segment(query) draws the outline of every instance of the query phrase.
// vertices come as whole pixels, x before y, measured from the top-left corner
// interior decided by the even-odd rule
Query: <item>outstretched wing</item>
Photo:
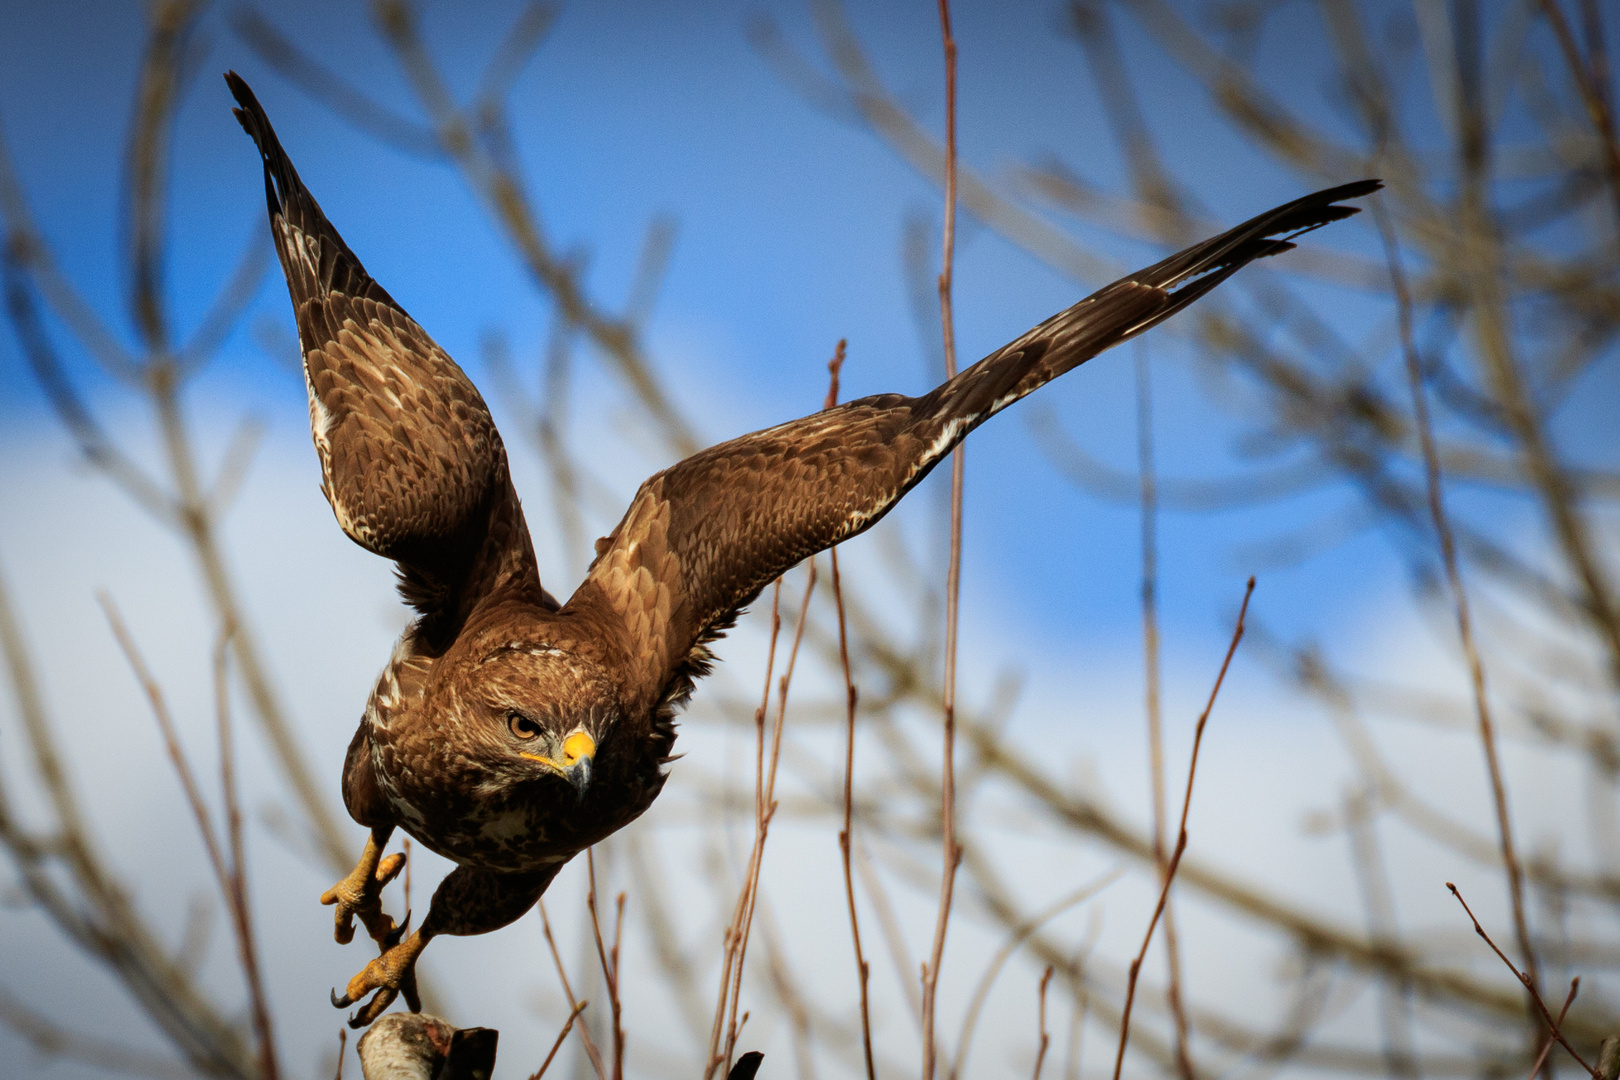
[[[1336,202],[1376,191],[1378,181],[1363,181],[1306,196],[1120,280],[1041,324],[921,398],[887,395],[865,398],[704,450],[646,481],[613,534],[601,543],[589,575],[565,611],[598,611],[621,630],[635,684],[650,699],[678,705],[709,662],[705,644],[720,634],[764,586],[795,563],[872,526],[973,428],[1011,403],[1097,354],[1161,322],[1205,294],[1248,262],[1292,248],[1289,238],[1358,212]]]
[[[342,529],[360,546],[398,562],[402,595],[423,614],[421,630],[430,643],[446,644],[478,602],[513,589],[555,607],[542,591],[524,518],[509,477],[505,451],[486,404],[464,372],[367,273],[302,183],[251,88],[232,71],[225,78],[239,105],[234,114],[261,151],[272,233],[295,310],[308,392],[312,433],[322,467],[322,489]]]

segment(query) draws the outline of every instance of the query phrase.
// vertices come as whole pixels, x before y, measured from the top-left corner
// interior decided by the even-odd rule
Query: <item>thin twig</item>
[[[1148,727],[1154,851],[1162,883],[1166,879],[1170,860],[1166,844],[1166,818],[1158,606],[1157,483],[1154,449],[1151,370],[1146,343],[1138,337],[1133,350],[1136,381],[1142,565],[1141,599],[1143,630],[1145,712]],[[1168,970],[1167,999],[1174,1024],[1177,1068],[1182,1080],[1195,1080],[1188,1044],[1188,1024],[1182,997],[1180,952],[1173,904],[1167,900],[1164,916],[1166,958]]]
[[[1255,586],[1255,580],[1252,576],[1248,581],[1232,638],[1206,705],[1196,724],[1176,844],[1153,914],[1138,953],[1130,965],[1125,1005],[1122,1011],[1120,1040],[1113,1073],[1114,1080],[1119,1080],[1130,1033],[1130,1021],[1140,969],[1167,901],[1169,892],[1187,845],[1187,822],[1203,733],[1233,657],[1244,633],[1247,608]]]
[[[100,592],[97,598],[116,640],[150,705],[165,744],[166,751],[176,771],[203,842],[216,883],[227,903],[231,900],[228,867],[213,827],[211,816],[189,762],[180,743],[178,734],[161,688],[146,663],[109,594]]]
[[[764,682],[760,702],[754,712],[756,736],[756,758],[754,803],[755,823],[755,842],[744,883],[723,934],[723,957],[718,999],[712,1021],[710,1041],[705,1069],[705,1080],[711,1077],[720,1066],[728,1063],[721,1047],[727,1030],[726,1021],[728,1004],[732,999],[731,984],[736,974],[736,954],[740,947],[741,926],[745,918],[749,891],[755,878],[755,856],[758,852],[760,825],[763,818],[765,797],[765,721],[770,698],[777,646],[781,627],[780,612],[781,578],[773,583],[769,635]]]
[[[94,845],[55,741],[39,683],[4,583],[0,576],[0,645],[22,727],[32,751],[34,769],[56,817],[48,842],[23,830],[13,815],[0,771],[0,844],[6,846],[28,895],[77,946],[117,975],[129,992],[198,1072],[249,1080],[258,1070],[240,1039],[237,1028],[214,1010],[132,906],[128,890],[109,873]],[[47,864],[51,860],[63,866],[79,895],[71,898]]]
[[[270,1008],[262,977],[248,896],[240,800],[237,788],[233,734],[229,708],[228,649],[233,631],[228,625],[219,635],[214,654],[214,672],[221,780],[229,858],[229,886],[226,896],[236,934],[240,964],[248,990],[253,1024],[259,1044],[263,1080],[276,1080],[279,1074]]]
[[[726,960],[729,971],[722,974],[722,1007],[717,1013],[706,1078],[723,1065],[729,1070],[738,1037],[748,1014],[738,1017],[743,972],[753,919],[759,896],[759,883],[769,828],[776,810],[775,787],[785,723],[786,705],[817,579],[817,568],[813,558],[807,564],[806,584],[785,668],[777,683],[777,710],[766,756],[765,720],[770,694],[775,645],[780,625],[779,605],[780,578],[773,592],[771,649],[762,701],[755,714],[756,740],[755,838],[745,882],[732,921],[726,932]],[[723,1047],[718,1043],[721,1014],[725,1016]],[[729,1004],[724,993],[729,988]]]
[[[576,1020],[586,1007],[588,1003],[584,1001],[580,1001],[572,1007],[569,1015],[559,1032],[541,1066],[530,1076],[528,1080],[541,1080],[566,1039]]]
[[[831,584],[837,616],[839,657],[845,692],[845,747],[842,795],[842,827],[838,838],[859,986],[863,1056],[868,1080],[876,1080],[870,1011],[869,987],[870,967],[864,956],[856,901],[852,860],[853,785],[858,691],[852,679],[846,618],[837,548],[835,544],[829,551],[831,566]],[[832,409],[838,402],[841,369],[846,356],[846,341],[841,338],[829,363],[829,387],[823,408]]]
[[[1597,1080],[1601,1080],[1598,1070],[1583,1059],[1565,1039],[1559,1021],[1553,1018],[1540,994],[1534,987],[1529,972],[1522,971],[1504,954],[1478,920],[1454,883],[1447,882],[1446,887],[1456,897],[1471,921],[1476,933],[1509,968],[1529,994],[1534,1005],[1538,1010],[1552,1038],[1562,1045],[1575,1061]]]
[[[616,932],[611,952],[605,948],[597,904],[596,875],[594,860],[594,847],[588,847],[587,852],[588,880],[587,904],[595,945],[610,1003],[613,1044],[612,1080],[622,1080],[625,1039],[622,1023],[619,990],[619,932]],[[622,931],[622,921],[624,896],[622,892],[618,899],[619,931]]]
[[[1045,969],[1038,985],[1038,1048],[1033,1071],[1033,1080],[1040,1080],[1045,1057],[1050,1043],[1050,1038],[1046,1026],[1046,1006],[1048,985],[1054,973],[1054,966],[1048,965]]]
[[[1505,781],[1500,766],[1495,729],[1486,686],[1485,672],[1475,639],[1468,595],[1463,585],[1454,535],[1445,505],[1441,472],[1413,329],[1412,306],[1394,228],[1380,198],[1374,197],[1374,213],[1380,230],[1397,304],[1398,322],[1414,416],[1423,454],[1428,504],[1453,605],[1455,622],[1466,660],[1480,738],[1486,762],[1516,936],[1530,979],[1530,993],[1539,1000],[1539,969],[1527,919],[1522,868],[1517,855]]]
[[[1125,869],[1122,865],[1054,902],[1011,929],[1009,936],[987,966],[976,987],[961,1025],[961,1035],[956,1055],[950,1070],[952,1080],[962,1075],[971,1049],[979,1018],[993,986],[1003,967],[1020,946],[1050,920],[1091,898],[1124,875]]]
[[[584,1008],[585,1003],[575,998],[554,938],[543,899],[536,904],[542,921],[543,932],[567,1001],[571,1010],[575,1015]],[[579,1029],[588,1057],[599,1080],[608,1080],[600,1053],[589,1032],[589,1025],[580,1024]]]
[[[516,175],[473,138],[467,116],[457,107],[444,79],[430,58],[418,32],[415,10],[404,0],[380,0],[374,5],[378,26],[396,54],[420,100],[433,119],[442,152],[458,163],[469,185],[485,201],[492,216],[518,250],[536,286],[553,299],[565,321],[582,329],[599,347],[628,384],[668,442],[683,456],[699,450],[699,439],[672,404],[643,352],[640,335],[634,323],[610,317],[586,294],[574,267],[550,248],[538,214]],[[485,131],[505,126],[504,114],[498,112],[479,125]]]
[[[224,651],[232,638],[229,629],[221,634],[215,656],[216,703],[221,743],[221,772],[225,792],[229,861],[219,844],[206,803],[183,748],[163,694],[109,595],[102,591],[97,597],[116,639],[149,702],[193,814],[221,894],[232,917],[240,966],[249,994],[255,1032],[259,1042],[259,1062],[264,1080],[274,1080],[278,1075],[269,1005],[260,974],[245,889],[245,872],[241,864],[241,820],[235,790],[224,673]]]
[[[958,445],[952,454],[949,563],[947,575],[943,689],[942,693],[943,733],[941,803],[942,868],[938,911],[930,956],[922,972],[922,1080],[934,1079],[937,1049],[935,1030],[938,983],[954,896],[954,883],[961,856],[955,828],[955,722],[956,672],[961,566],[962,514],[965,459],[963,446]],[[956,81],[956,45],[952,31],[949,0],[938,0],[945,69],[946,150],[942,262],[938,285],[946,375],[951,380],[957,373],[952,300],[957,180]]]
[[[86,1064],[118,1074],[147,1077],[157,1080],[185,1080],[197,1074],[181,1062],[109,1040],[62,1028],[51,1018],[32,1010],[6,992],[0,990],[0,1023],[36,1050],[41,1056]]]
[[[1604,162],[1615,210],[1616,238],[1620,242],[1620,145],[1615,132],[1605,61],[1599,38],[1592,41],[1592,57],[1590,65],[1583,60],[1571,28],[1556,0],[1540,0],[1540,7],[1548,19],[1592,125],[1604,152]],[[1601,32],[1601,20],[1588,19],[1588,27]]]
[[[1539,1054],[1528,1075],[1529,1080],[1533,1080],[1539,1075],[1549,1056],[1555,1041],[1550,1035],[1545,1041]],[[1578,976],[1572,979],[1568,993],[1557,1019],[1557,1024],[1562,1025],[1570,1007],[1577,996],[1580,980]],[[1601,1068],[1601,1059],[1598,1066]]]

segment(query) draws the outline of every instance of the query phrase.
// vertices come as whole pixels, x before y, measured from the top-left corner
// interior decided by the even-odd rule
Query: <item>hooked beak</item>
[[[564,740],[559,760],[537,754],[523,753],[523,757],[542,763],[567,780],[574,787],[577,799],[582,801],[591,782],[593,771],[596,746],[593,738],[583,731],[576,730]]]
[[[574,785],[577,801],[582,801],[591,782],[594,765],[592,758],[587,756],[580,758],[565,770],[565,776]]]

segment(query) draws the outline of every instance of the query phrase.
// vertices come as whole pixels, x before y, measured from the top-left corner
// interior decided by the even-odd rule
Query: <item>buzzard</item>
[[[336,939],[351,941],[357,915],[384,950],[332,1000],[343,1008],[374,994],[349,1023],[368,1025],[402,992],[415,1010],[414,964],[430,938],[492,932],[526,913],[568,859],[642,815],[663,787],[675,737],[674,715],[712,664],[712,644],[769,582],[803,559],[871,528],[977,425],[1052,379],[1180,311],[1254,259],[1289,251],[1291,238],[1358,212],[1338,202],[1376,191],[1379,181],[1363,181],[1309,194],[1105,287],[918,398],[889,393],[861,399],[706,449],[646,480],[565,605],[545,591],[501,440],[481,395],[461,369],[364,269],[301,181],[247,83],[228,72],[238,119],[261,153],[271,229],[295,311],[324,494],[345,534],[363,547],[397,563],[400,592],[416,613],[376,683],[343,765],[346,809],[370,834],[360,864],[321,898],[335,907]],[[457,865],[434,893],[428,915],[408,938],[381,909],[379,891],[403,866],[403,855],[381,856],[396,826]]]

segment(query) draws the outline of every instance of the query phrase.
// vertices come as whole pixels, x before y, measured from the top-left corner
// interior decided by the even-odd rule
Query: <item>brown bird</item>
[[[350,941],[356,914],[385,950],[332,999],[343,1008],[377,991],[350,1024],[370,1024],[402,991],[415,1010],[414,963],[431,937],[488,933],[525,914],[566,861],[643,814],[665,784],[678,711],[713,661],[709,648],[765,586],[796,563],[872,527],[976,426],[1055,377],[1177,313],[1252,260],[1290,250],[1290,238],[1358,212],[1337,202],[1369,194],[1381,185],[1371,179],[1307,195],[1114,283],[1048,320],[921,397],[886,394],[861,399],[706,449],[645,481],[565,606],[544,589],[503,446],[486,405],[467,376],[366,272],[305,188],[248,85],[230,72],[237,117],[261,152],[271,227],[295,310],[324,493],[342,529],[362,547],[397,562],[400,592],[417,613],[376,683],[347,755],[342,783],[346,807],[371,834],[356,870],[321,898],[336,907],[336,940]],[[396,825],[457,865],[438,888],[420,928],[406,939],[381,910],[379,891],[403,865],[403,855],[381,856]]]

